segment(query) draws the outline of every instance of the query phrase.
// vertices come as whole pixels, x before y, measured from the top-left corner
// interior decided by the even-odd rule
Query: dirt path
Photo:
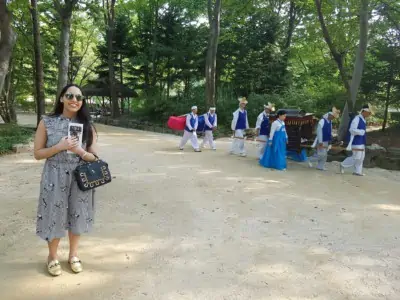
[[[241,299],[314,299],[327,300],[360,299],[400,299],[400,220],[399,173],[380,170],[365,170],[368,176],[364,178],[336,174],[332,164],[329,172],[323,173],[310,170],[303,165],[291,163],[288,172],[275,172],[259,167],[254,157],[240,158],[227,155],[228,141],[218,141],[219,151],[196,153],[187,148],[185,152],[176,151],[177,137],[102,126],[98,126],[102,157],[108,161],[115,179],[112,184],[98,190],[96,226],[94,232],[83,239],[80,255],[86,271],[78,275],[71,274],[64,262],[64,274],[57,278],[50,278],[45,271],[46,246],[35,235],[35,217],[42,162],[36,162],[30,153],[10,156],[0,158],[0,298],[6,300],[120,299],[129,300],[153,299],[160,300],[194,299],[198,300]],[[68,252],[67,243],[63,240],[60,255],[65,260]]]

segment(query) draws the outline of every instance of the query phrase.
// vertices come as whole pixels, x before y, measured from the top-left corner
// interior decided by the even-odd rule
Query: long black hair
[[[88,107],[85,98],[83,98],[82,105],[80,109],[77,113],[77,122],[83,124],[83,129],[82,142],[86,144],[87,149],[92,145],[93,141],[93,131],[95,129],[92,123]],[[74,84],[67,84],[61,91],[57,98],[54,110],[50,115],[53,116],[58,116],[62,114],[64,109],[64,105],[62,101],[61,102],[62,98],[70,87],[75,87],[82,91],[78,85]]]

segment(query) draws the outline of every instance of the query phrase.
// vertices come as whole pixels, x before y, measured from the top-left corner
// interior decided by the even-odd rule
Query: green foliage
[[[0,155],[3,155],[12,151],[12,147],[16,144],[25,143],[32,138],[34,132],[32,128],[26,128],[15,125],[5,124],[0,124]]]
[[[251,1],[227,0],[222,3],[221,31],[217,56],[217,106],[220,125],[229,126],[239,96],[247,96],[249,100],[249,120],[253,127],[257,116],[261,111],[264,103],[273,102],[277,108],[300,108],[320,116],[333,106],[343,109],[346,97],[336,66],[323,39],[313,0],[296,0],[295,26],[289,49],[284,48],[288,40],[290,0],[257,0]],[[138,92],[140,97],[131,101],[131,117],[163,122],[171,115],[186,114],[193,104],[199,105],[200,111],[206,113],[204,87],[205,59],[209,32],[207,16],[207,2],[191,0],[117,0],[116,11],[113,60],[117,79]],[[395,0],[371,1],[370,40],[358,102],[369,101],[382,108],[386,106],[395,107],[400,106],[399,72],[400,4]],[[69,80],[84,85],[99,76],[108,76],[108,64],[104,10],[100,0],[79,1],[79,8],[73,12],[71,34]],[[14,0],[9,5],[14,17],[14,27],[19,35],[13,54],[14,89],[17,101],[22,108],[32,108],[33,103],[25,100],[34,94],[32,27],[29,8],[25,0]],[[333,41],[339,52],[343,54],[346,71],[350,74],[355,59],[354,55],[359,36],[359,0],[323,1],[323,13]],[[39,5],[46,98],[55,99],[60,25],[53,1],[43,0]]]
[[[282,17],[266,8],[260,8],[255,5],[247,7],[246,14],[237,14],[236,8],[224,14],[221,24],[221,39],[219,47],[217,67],[219,75],[224,82],[232,82],[237,95],[248,95],[252,93],[259,93],[274,92],[282,89],[288,85],[287,71],[283,59],[284,54],[279,46],[279,42],[283,21]]]

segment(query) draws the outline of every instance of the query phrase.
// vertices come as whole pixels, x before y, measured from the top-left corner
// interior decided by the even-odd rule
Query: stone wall
[[[364,163],[364,168],[371,168],[378,167],[383,169],[392,170],[400,170],[400,148],[392,148],[386,149],[377,145],[371,145],[366,147],[366,153]],[[328,157],[328,161],[342,161],[348,156],[352,155],[352,152],[342,151],[335,153],[330,153]]]

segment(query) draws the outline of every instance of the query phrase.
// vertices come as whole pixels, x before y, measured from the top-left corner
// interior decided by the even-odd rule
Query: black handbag
[[[111,174],[108,165],[105,161],[101,160],[96,157],[98,160],[91,162],[85,162],[77,166],[74,172],[75,177],[79,188],[83,191],[87,191],[93,189],[111,182]]]

